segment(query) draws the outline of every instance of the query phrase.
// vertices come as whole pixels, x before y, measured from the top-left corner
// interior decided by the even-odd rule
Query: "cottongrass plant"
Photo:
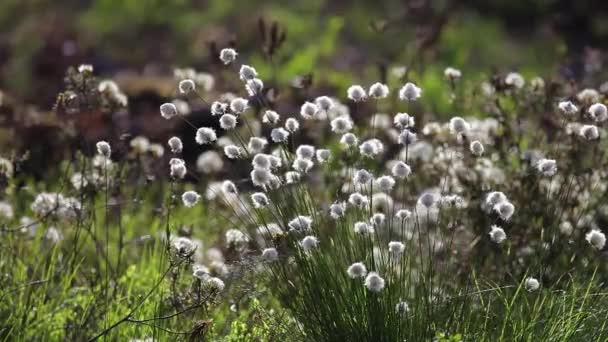
[[[160,144],[140,135],[122,145],[99,140],[90,156],[79,155],[75,169],[67,170],[61,188],[33,194],[25,211],[36,219],[20,218],[9,202],[0,202],[0,221],[16,225],[4,227],[2,272],[14,267],[16,275],[0,293],[0,313],[8,324],[0,325],[2,337],[20,340],[43,339],[112,340],[150,328],[157,335],[203,340],[211,329],[214,304],[226,301],[237,311],[243,297],[255,291],[235,292],[234,285],[268,288],[295,321],[288,318],[277,328],[311,341],[406,341],[606,340],[605,249],[607,157],[605,139],[606,109],[597,90],[588,89],[555,97],[543,91],[542,79],[527,80],[515,72],[483,85],[467,98],[459,98],[463,75],[453,68],[445,72],[455,109],[468,108],[439,123],[419,111],[425,100],[423,89],[412,80],[404,84],[352,85],[339,98],[323,95],[304,99],[293,116],[275,111],[266,95],[262,77],[253,66],[239,64],[241,57],[234,49],[223,49],[218,58],[229,68],[234,68],[234,81],[242,83],[242,93],[209,98],[214,77],[188,69],[176,71],[176,91],[182,98],[159,106],[159,114],[166,120],[182,120],[193,129],[190,136],[173,136]],[[205,103],[216,123],[197,128],[188,120],[187,99]],[[201,224],[221,232],[220,250],[194,238],[190,225]],[[198,146],[202,151],[192,164],[183,154],[185,144]],[[52,328],[36,336],[27,326],[53,320]],[[44,251],[25,263],[13,248]],[[7,176],[15,173],[10,162],[0,160],[0,171]],[[535,108],[548,108],[552,120],[540,120]],[[67,292],[74,284],[91,286],[80,295]],[[133,235],[137,226],[146,226],[147,235]],[[115,160],[114,153],[127,155],[126,162]],[[137,265],[126,265],[129,256],[138,258]],[[168,177],[155,179],[156,168]],[[182,328],[184,317],[196,321]],[[143,187],[153,195],[142,200]],[[139,254],[148,239],[155,242]],[[107,83],[99,92],[114,88]]]
[[[200,204],[201,194],[186,189],[180,197],[175,191],[162,190],[171,184],[160,182],[148,183],[139,167],[157,165],[158,159],[150,142],[147,152],[137,161],[115,162],[110,159],[114,150],[119,151],[125,146],[113,146],[106,142],[98,142],[96,155],[91,158],[79,154],[76,162],[62,163],[63,174],[55,191],[34,193],[28,206],[13,211],[13,202],[0,202],[0,231],[2,235],[0,268],[4,273],[0,295],[0,335],[7,340],[23,341],[34,340],[76,340],[80,341],[123,340],[139,336],[153,336],[170,339],[181,338],[203,339],[209,334],[210,326],[206,320],[224,294],[231,290],[232,281],[246,272],[248,265],[232,266],[229,273],[221,250],[205,247],[201,241],[193,237],[190,228],[180,225],[180,216],[192,224],[198,215],[188,214],[193,206]],[[183,178],[186,166],[183,160],[174,157],[170,161],[171,183]],[[135,138],[140,141],[129,151],[135,155],[141,151],[143,139]],[[24,201],[30,194],[22,194]],[[121,186],[128,181],[131,186]]]
[[[515,72],[504,77],[505,92],[486,91],[489,103],[494,104],[492,117],[484,119],[454,117],[446,123],[428,122],[418,130],[415,124],[425,121],[405,113],[397,113],[393,120],[374,117],[371,122],[389,122],[382,127],[357,126],[347,112],[337,116],[331,109],[341,105],[338,100],[325,96],[303,103],[299,117],[285,117],[268,108],[261,91],[263,82],[250,83],[260,77],[253,67],[242,64],[238,75],[251,98],[213,103],[224,112],[218,123],[234,143],[224,148],[227,164],[248,165],[248,175],[236,172],[235,179],[222,181],[203,201],[228,214],[225,219],[231,230],[226,233],[226,245],[236,260],[258,260],[275,294],[294,316],[307,339],[318,341],[385,341],[426,340],[459,332],[468,340],[515,340],[542,337],[552,340],[570,340],[574,337],[600,341],[606,337],[605,323],[599,317],[607,312],[594,305],[594,296],[604,298],[596,289],[598,259],[606,241],[594,211],[605,192],[605,149],[595,139],[606,110],[594,104],[559,102],[554,98],[556,121],[562,122],[557,134],[540,136],[525,143],[537,149],[525,148],[522,132],[539,123],[528,119],[525,126],[499,104],[525,91],[525,79]],[[358,106],[367,101],[381,102],[392,94],[407,108],[424,99],[423,90],[411,81],[393,93],[385,84],[375,84],[367,91],[359,84],[347,89],[346,97]],[[221,133],[204,126],[192,134],[198,144],[213,145]],[[307,127],[316,127],[329,133],[314,144],[299,144]],[[196,205],[199,196],[188,192],[183,194],[185,207]],[[596,151],[595,160],[584,169],[575,164],[582,160],[589,164],[587,150]],[[260,115],[265,138],[250,128],[258,120],[255,115]],[[451,69],[445,76],[453,80],[462,76]],[[223,54],[220,58],[234,64],[233,58]],[[564,221],[577,228],[566,230]],[[583,110],[590,105],[588,115]]]
[[[86,149],[86,154],[75,151],[73,157],[48,170],[44,181],[35,180],[16,169],[14,160],[0,158],[0,174],[3,200],[0,205],[0,339],[14,341],[60,341],[130,340],[141,337],[147,340],[186,338],[201,340],[210,334],[209,318],[224,295],[229,292],[241,297],[241,290],[232,291],[232,280],[244,275],[248,265],[232,266],[229,273],[222,251],[212,248],[203,249],[204,244],[193,236],[191,226],[181,225],[185,221],[195,225],[200,218],[191,208],[200,203],[202,196],[185,186],[177,192],[176,187],[190,171],[182,157],[183,141],[174,136],[164,143],[137,136],[129,140],[99,141]],[[73,88],[72,99],[96,99],[85,104],[59,101],[67,94],[60,94],[56,110],[77,111],[79,106],[106,108],[109,99],[121,97],[118,88],[110,81],[99,82],[94,78],[90,67],[81,67],[77,78],[88,86]],[[200,82],[205,76],[186,72],[184,76],[197,79],[196,85],[181,82],[181,90],[191,92],[206,88]],[[169,120],[185,114],[173,104],[161,106],[161,115]],[[157,180],[155,171],[164,157],[163,174],[170,176]],[[205,171],[214,172],[218,166],[206,166]],[[204,139],[212,140],[209,131],[203,131]],[[66,82],[71,83],[75,77],[67,77]],[[68,76],[76,72],[70,68]]]

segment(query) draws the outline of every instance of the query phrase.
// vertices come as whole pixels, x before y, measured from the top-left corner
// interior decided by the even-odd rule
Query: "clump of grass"
[[[0,293],[0,335],[7,340],[74,340],[125,339],[149,337],[158,339],[199,338],[211,334],[211,312],[218,312],[216,326],[230,325],[232,321],[222,318],[218,305],[224,291],[229,292],[233,279],[238,279],[238,268],[234,267],[234,273],[222,281],[214,277],[225,266],[219,260],[201,276],[195,272],[204,256],[201,242],[184,237],[191,235],[187,228],[178,229],[183,219],[191,223],[196,221],[198,215],[177,206],[178,200],[172,186],[164,183],[146,184],[142,168],[157,158],[152,155],[135,156],[138,160],[135,166],[110,160],[115,147],[100,142],[98,155],[91,158],[80,155],[60,166],[62,177],[54,183],[37,184],[28,180],[25,187],[15,179],[7,179],[9,186],[5,192],[13,194],[3,213],[0,269],[3,275]],[[250,289],[240,287],[234,291],[235,297]],[[43,185],[46,192],[35,193]]]
[[[447,331],[482,340],[500,340],[538,336],[556,339],[587,337],[601,339],[605,332],[602,324],[596,329],[579,328],[592,323],[601,310],[586,305],[592,296],[604,297],[594,276],[599,263],[596,249],[604,249],[604,232],[592,229],[598,217],[596,210],[606,190],[601,181],[606,158],[598,130],[605,120],[604,107],[589,91],[578,93],[574,109],[564,109],[566,97],[547,93],[542,79],[536,78],[526,87],[524,78],[515,72],[481,86],[485,93],[473,99],[455,96],[462,75],[453,69],[445,72],[456,109],[464,110],[469,103],[481,102],[491,114],[485,118],[454,116],[447,124],[436,123],[402,112],[391,118],[375,110],[416,110],[423,99],[423,90],[410,81],[391,95],[403,104],[390,100],[390,87],[377,82],[368,90],[357,84],[346,91],[356,112],[351,116],[337,100],[323,95],[302,103],[299,118],[289,117],[280,122],[263,94],[263,84],[254,68],[242,64],[239,74],[251,98],[213,102],[221,126],[234,142],[223,142],[225,155],[238,166],[251,162],[249,179],[225,180],[209,189],[219,211],[228,209],[227,224],[235,228],[226,232],[226,246],[237,260],[257,250],[271,280],[271,288],[300,324],[305,335],[314,340],[386,340],[429,339]],[[520,116],[519,110],[532,111],[541,103],[551,111],[556,127],[548,127],[534,115]],[[196,142],[201,145],[214,145],[219,133],[209,126],[197,129]],[[247,114],[252,106],[267,126],[260,131],[258,119]],[[306,129],[317,130],[308,142]],[[257,135],[264,130],[269,138]]]

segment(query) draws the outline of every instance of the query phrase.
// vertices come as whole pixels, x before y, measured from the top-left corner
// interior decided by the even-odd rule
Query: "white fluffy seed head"
[[[444,75],[447,79],[452,80],[456,80],[460,79],[462,75],[461,71],[452,67],[447,67],[444,71]]]
[[[379,140],[374,139],[372,140],[368,140],[364,142],[359,145],[359,150],[360,154],[367,157],[372,158],[376,156],[381,153],[381,148],[383,149],[382,143],[378,144]]]
[[[268,155],[270,160],[271,166],[272,169],[276,169],[282,166],[282,160],[280,157],[273,155]]]
[[[163,103],[160,107],[160,112],[162,117],[168,120],[177,115],[178,115],[178,111],[176,106],[172,103]]]
[[[278,224],[274,223],[268,223],[258,227],[258,233],[264,237],[268,237],[272,239],[275,239],[279,237],[284,235],[285,233],[283,230]]]
[[[207,280],[210,276],[209,274],[210,270],[206,266],[202,265],[193,265],[193,277],[197,278],[203,281]]]
[[[533,292],[539,289],[540,288],[540,284],[538,280],[536,278],[530,277],[528,278],[526,278],[524,284],[525,289],[530,292]]]
[[[506,239],[507,238],[506,234],[502,228],[495,225],[492,225],[489,233],[490,239],[495,243],[499,244],[503,243]]]
[[[109,158],[111,155],[111,148],[109,143],[105,141],[100,141],[96,143],[97,152],[101,155],[107,158]]]
[[[93,66],[89,64],[80,64],[77,69],[79,73],[92,73],[93,71]]]
[[[469,127],[469,125],[467,121],[460,117],[454,117],[450,120],[449,125],[450,129],[453,134],[464,134],[468,131]]]
[[[294,118],[288,118],[285,123],[285,127],[287,130],[288,131],[292,133],[296,132],[299,128],[299,122]]]
[[[598,91],[594,89],[590,88],[587,88],[582,90],[576,95],[577,99],[585,105],[590,105],[599,101],[600,97],[600,95]]]
[[[543,78],[537,76],[537,77],[532,78],[530,81],[530,88],[531,86],[533,92],[538,93],[542,93],[542,92],[545,88],[545,82]]]
[[[231,114],[225,114],[220,117],[219,123],[220,121],[220,127],[225,130],[231,130],[235,128],[237,124],[237,117]]]
[[[301,107],[300,111],[300,115],[305,119],[312,119],[319,110],[319,109],[316,104],[315,104],[311,102],[305,102]]]
[[[384,223],[386,218],[384,214],[382,213],[375,213],[370,219],[370,224],[371,224],[376,227],[382,226]]]
[[[371,212],[388,212],[392,207],[393,209],[393,201],[392,197],[383,192],[380,192],[376,193],[371,196],[372,200],[371,201],[373,205],[371,208]]]
[[[510,72],[505,78],[505,84],[520,89],[525,85],[525,81],[522,75],[518,73],[514,72]]]
[[[237,159],[241,157],[242,155],[242,151],[241,147],[232,144],[224,147],[224,153],[227,158],[232,159]]]
[[[268,142],[265,138],[257,137],[251,137],[248,144],[248,148],[250,153],[255,154],[262,152],[265,148],[267,146]]]
[[[118,86],[114,81],[110,80],[104,80],[99,83],[98,87],[98,91],[104,93],[115,94],[120,93],[120,90]]]
[[[388,97],[389,93],[389,89],[387,85],[382,83],[376,82],[369,88],[369,95],[371,98],[378,99],[382,99]]]
[[[376,156],[379,152],[376,144],[369,140],[364,142],[359,146],[359,149],[360,153],[364,156],[371,157]]]
[[[248,106],[248,100],[238,97],[233,99],[232,99],[230,103],[230,109],[233,113],[237,115],[241,114],[247,110]]]
[[[398,219],[405,220],[406,220],[410,219],[412,215],[411,211],[410,211],[406,209],[399,209],[395,215]]]
[[[240,80],[247,81],[251,80],[257,77],[257,71],[252,67],[248,65],[242,65],[239,71]]]
[[[277,248],[267,248],[262,251],[262,258],[268,261],[274,261],[278,260],[278,251],[275,249]]]
[[[183,179],[187,173],[187,169],[185,163],[182,159],[174,158],[170,161],[170,176],[176,179]]]
[[[326,112],[330,110],[333,106],[333,100],[327,96],[320,96],[315,99],[315,103],[318,107],[321,110]]]
[[[262,122],[266,124],[276,125],[279,121],[280,120],[280,116],[277,112],[270,110],[266,110],[262,118]]]
[[[202,127],[197,130],[195,139],[198,144],[202,145],[209,144],[217,140],[217,136],[214,129],[207,127]]]
[[[264,84],[262,80],[258,78],[254,78],[254,79],[247,81],[245,87],[248,95],[252,97],[255,96],[262,94],[262,92],[264,88]]]
[[[331,121],[331,124],[330,122],[332,132],[339,134],[344,134],[352,130],[353,126],[352,120],[347,116],[339,116]]]
[[[441,196],[440,201],[441,205],[446,206],[450,206],[458,208],[462,208],[465,204],[465,203],[464,199],[460,196],[458,195],[453,194],[449,195],[445,195]]]
[[[222,183],[221,188],[223,193],[232,195],[236,195],[238,194],[238,190],[236,186],[232,181],[227,180]]]
[[[486,203],[488,206],[493,207],[496,205],[505,201],[507,201],[507,199],[506,195],[502,192],[496,191],[494,191],[487,194],[486,199]]]
[[[304,252],[309,252],[311,251],[318,246],[319,241],[318,240],[315,236],[306,236],[301,240],[300,244]]]
[[[386,175],[376,178],[376,182],[380,189],[385,192],[390,192],[393,188],[395,184],[395,181],[393,177]]]
[[[220,292],[224,290],[225,288],[225,283],[220,278],[214,277],[210,277],[206,279],[204,283],[205,287],[206,287],[212,291],[216,292]]]
[[[164,154],[164,148],[161,144],[153,143],[152,145],[151,143],[148,149],[148,153],[149,151],[153,156],[157,158],[161,158]]]
[[[197,247],[195,243],[191,240],[185,237],[178,237],[172,240],[172,245],[179,254],[189,254],[193,252],[196,248]]]
[[[413,133],[407,129],[405,129],[399,134],[398,141],[399,143],[407,146],[412,144],[416,142],[417,141],[417,137],[415,133]]]
[[[427,208],[431,208],[433,206],[437,203],[439,199],[437,195],[433,193],[427,192],[426,192],[419,197],[418,202],[422,205]]]
[[[298,158],[307,159],[313,159],[315,155],[315,147],[310,145],[300,145],[297,149],[296,151],[296,155]]]
[[[196,164],[197,171],[206,174],[211,174],[219,172],[222,170],[224,163],[223,159],[218,152],[212,150],[201,153],[197,159]]]
[[[173,137],[171,137],[168,141],[168,145],[173,153],[177,154],[182,152],[183,146],[183,144],[180,138],[175,136]]]
[[[410,166],[405,163],[401,161],[397,161],[393,166],[391,171],[392,175],[396,178],[401,179],[407,178],[411,174],[411,170]]]
[[[169,165],[181,164],[185,163],[183,159],[177,158],[171,158],[169,161]]]
[[[268,169],[256,168],[255,168],[251,171],[250,175],[252,183],[256,186],[264,188],[266,186],[272,183],[272,182],[275,177]]]
[[[353,279],[360,278],[364,278],[367,274],[367,269],[365,265],[361,262],[357,262],[350,265],[347,269],[347,273],[349,277]]]
[[[583,125],[579,130],[579,135],[583,138],[587,140],[595,140],[599,138],[599,131],[596,125]]]
[[[422,90],[414,84],[410,82],[407,82],[399,91],[399,98],[404,101],[414,101],[420,98],[422,93]]]
[[[365,222],[359,221],[361,222],[356,222],[354,225],[354,233],[362,235],[371,234],[374,232],[374,228],[372,226]]]
[[[252,164],[255,168],[266,169],[270,169],[271,165],[270,156],[266,154],[260,153],[254,156],[252,160]]]
[[[333,219],[337,219],[342,217],[345,215],[346,207],[345,203],[341,202],[337,202],[330,205],[330,215]]]
[[[356,171],[353,177],[353,183],[357,184],[358,185],[365,185],[371,182],[373,178],[373,175],[365,169],[361,169]]]
[[[256,192],[251,195],[251,199],[253,204],[255,208],[259,208],[266,207],[269,203],[268,197],[264,193],[260,192]]]
[[[555,175],[557,171],[557,168],[556,161],[551,159],[547,159],[543,158],[538,161],[536,165],[537,171],[540,173],[544,176],[551,177]]]
[[[514,205],[510,202],[508,201],[504,201],[499,203],[494,206],[494,211],[500,216],[502,220],[507,221],[509,220],[514,213],[515,209]]]
[[[415,126],[415,122],[414,117],[413,117],[406,113],[397,113],[394,117],[393,122],[396,127],[400,129],[404,129],[411,128]]]
[[[362,86],[358,85],[351,85],[347,90],[347,95],[350,100],[357,102],[364,101],[366,98],[366,92],[364,88]]]
[[[226,113],[226,112],[228,108],[228,104],[223,102],[217,101],[216,101],[212,103],[211,108],[211,112],[212,116],[220,116]]]
[[[196,192],[194,191],[187,191],[182,194],[182,201],[185,206],[190,208],[194,206],[199,201],[201,196]]]
[[[368,206],[369,201],[368,197],[357,192],[352,194],[349,197],[348,202],[352,205],[359,208],[364,208]]]
[[[591,116],[595,122],[603,122],[607,120],[608,118],[608,110],[606,106],[604,104],[600,103],[595,103],[589,107],[588,112]]]
[[[150,149],[150,141],[149,139],[145,137],[140,135],[140,136],[133,138],[129,144],[133,150],[134,151],[139,154],[147,153]]]
[[[284,128],[278,127],[280,128],[274,128],[271,132],[271,137],[272,141],[276,143],[285,142],[288,138],[290,133],[286,130]]]
[[[322,164],[328,162],[331,156],[331,151],[327,149],[318,149],[316,152],[316,157],[318,162]]]
[[[364,284],[367,289],[373,292],[380,292],[385,286],[385,280],[381,277],[375,272],[370,272],[365,279],[365,280]]]
[[[345,133],[347,134],[343,134],[340,140],[340,143],[344,146],[348,148],[351,148],[357,145],[358,143],[358,139],[356,135],[352,133]]]
[[[480,156],[482,156],[485,150],[483,145],[480,141],[476,140],[470,143],[470,150],[472,154],[479,157]]]
[[[298,233],[302,233],[310,231],[312,227],[312,222],[313,222],[310,216],[298,216],[288,222],[288,227],[289,227],[291,231]]]
[[[284,235],[284,232],[278,224],[274,223],[268,223],[258,227],[258,232],[260,235],[267,236],[273,239],[274,239],[280,236]]]
[[[563,102],[559,102],[558,107],[563,113],[569,116],[574,114],[578,112],[578,108],[570,101],[561,101]]]
[[[219,59],[226,65],[227,65],[235,61],[238,55],[238,54],[234,49],[230,48],[225,48],[220,51]]]
[[[606,238],[605,234],[601,231],[597,229],[594,229],[587,233],[585,237],[587,241],[591,246],[597,250],[602,250],[605,246],[606,242]]]
[[[571,236],[574,230],[573,224],[568,221],[564,221],[560,223],[559,228],[561,234],[567,236]]]
[[[391,241],[390,243],[389,241],[388,248],[390,253],[395,256],[399,256],[403,253],[405,249],[405,245],[401,242],[397,241]]]
[[[71,184],[76,190],[80,190],[88,186],[89,183],[86,177],[81,173],[74,173],[70,179]],[[1,205],[4,202],[0,202],[0,207]],[[4,216],[0,213],[0,217]],[[12,215],[10,215],[10,218],[12,218]],[[3,212],[2,211],[0,208],[0,212]],[[6,217],[9,215],[4,215]],[[11,209],[12,211],[12,206]]]
[[[285,173],[285,179],[287,184],[294,184],[299,182],[301,178],[301,174],[299,172],[295,171],[289,171]]]
[[[298,158],[293,162],[292,166],[294,170],[299,172],[302,173],[306,173],[313,167],[314,163],[309,159]]]
[[[178,86],[180,93],[185,94],[187,94],[195,90],[196,89],[196,85],[194,81],[191,79],[186,79],[181,81],[180,81]]]

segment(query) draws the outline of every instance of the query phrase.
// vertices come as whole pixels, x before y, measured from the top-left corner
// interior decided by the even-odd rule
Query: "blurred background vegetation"
[[[329,0],[257,1],[194,0],[2,0],[0,6],[0,90],[44,107],[49,107],[60,88],[67,66],[89,63],[95,65],[97,73],[109,75],[127,71],[142,74],[161,73],[178,66],[191,66],[201,70],[209,69],[212,59],[210,46],[214,42],[219,46],[234,45],[244,57],[264,74],[271,66],[260,62],[263,58],[258,20],[276,21],[286,33],[287,40],[273,59],[280,68],[276,78],[286,82],[295,76],[310,73],[332,86],[343,88],[359,77],[378,78],[378,66],[399,62],[409,66],[421,64],[438,68],[455,65],[466,73],[472,70],[514,69],[525,74],[569,73],[569,77],[579,77],[581,60],[608,43],[608,3],[599,1],[529,0],[512,1],[500,0],[478,1],[435,0],[335,1]],[[571,64],[557,65],[565,60]]]
[[[65,118],[58,120],[51,113],[57,94],[63,90],[66,68],[84,63],[93,65],[97,76],[114,79],[129,98],[127,123],[118,128],[115,122],[105,132],[140,134],[164,142],[170,132],[162,132],[157,106],[176,96],[174,68],[190,67],[216,76],[216,91],[208,98],[216,98],[224,91],[239,92],[239,85],[216,57],[220,49],[231,45],[239,51],[239,61],[256,67],[268,88],[279,93],[276,110],[283,113],[296,113],[301,103],[311,96],[330,94],[343,97],[347,87],[354,83],[386,82],[393,88],[404,79],[393,72],[407,67],[407,78],[424,88],[425,112],[449,116],[454,109],[444,91],[443,69],[449,65],[462,70],[465,87],[511,71],[521,72],[527,79],[541,75],[549,84],[552,79],[567,80],[578,85],[574,88],[597,87],[608,42],[608,1],[530,0],[511,1],[405,0],[364,1],[308,0],[275,1],[179,0],[4,0],[0,2],[0,91],[5,106],[0,106],[0,152],[32,153],[31,159],[49,155],[60,140],[55,126],[61,126]],[[297,79],[307,81],[312,86],[302,91],[292,88]],[[273,45],[272,37],[286,38]],[[36,145],[29,143],[28,136],[36,137]],[[204,110],[194,117],[205,118]],[[587,77],[592,71],[595,76],[592,80]]]

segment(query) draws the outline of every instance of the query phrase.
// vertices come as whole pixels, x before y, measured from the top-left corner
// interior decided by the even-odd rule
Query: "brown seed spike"
[[[266,23],[263,17],[260,17],[258,20],[258,27],[262,40],[262,41],[265,45],[266,41]]]
[[[273,21],[270,32],[272,46],[276,46],[278,42],[279,30],[279,26],[277,22],[275,21]]]
[[[210,54],[211,55],[214,62],[220,62],[219,57],[220,52],[217,46],[217,42],[215,40],[208,42]]]
[[[380,82],[386,84],[387,82],[387,63],[383,62],[379,62],[378,65],[379,72],[380,76]]]

